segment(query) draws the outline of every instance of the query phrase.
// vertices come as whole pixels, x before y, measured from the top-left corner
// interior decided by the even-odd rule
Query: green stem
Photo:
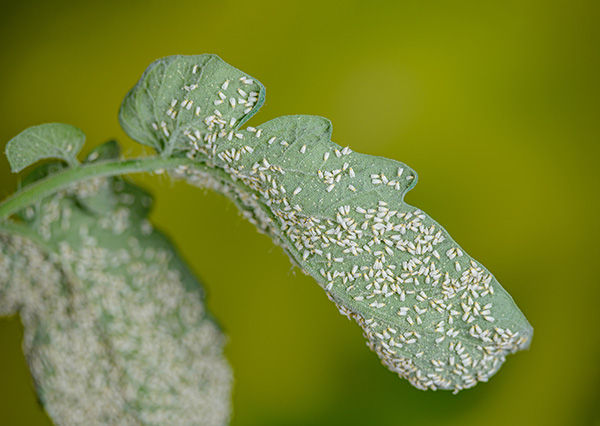
[[[186,158],[170,158],[151,157],[135,159],[100,162],[67,169],[25,187],[0,203],[0,221],[4,220],[20,210],[34,203],[38,200],[67,187],[74,183],[94,178],[101,177],[152,171],[160,169],[171,169],[181,165],[198,166],[198,163]]]

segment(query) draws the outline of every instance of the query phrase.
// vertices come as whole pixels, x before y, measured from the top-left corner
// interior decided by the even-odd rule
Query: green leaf
[[[85,163],[88,163],[111,160],[117,160],[121,154],[120,146],[116,140],[110,140],[94,148],[86,157]]]
[[[104,178],[96,182],[78,184],[41,202],[27,224],[0,226],[0,314],[20,313],[25,329],[24,348],[41,401],[55,424],[194,424],[225,425],[229,417],[231,371],[222,353],[223,336],[205,309],[201,285],[167,239],[145,219],[151,206],[151,197],[144,191],[120,178]],[[102,200],[109,189],[115,201],[110,211],[100,214],[92,213],[80,204],[81,193],[90,203],[98,193]],[[115,147],[108,144],[99,151]]]
[[[355,153],[331,141],[331,123],[324,118],[313,116],[288,116],[275,119],[254,128],[239,129],[240,120],[230,123],[227,118],[241,115],[239,104],[228,104],[241,82],[251,81],[252,87],[263,87],[254,79],[245,76],[241,81],[238,71],[219,63],[222,72],[212,73],[210,79],[199,80],[188,70],[206,65],[206,55],[185,58],[185,71],[164,64],[183,63],[181,57],[161,59],[161,78],[156,80],[153,65],[128,95],[121,113],[127,133],[139,142],[159,147],[160,132],[151,130],[152,123],[166,123],[167,133],[176,134],[177,148],[198,161],[198,168],[181,167],[172,173],[197,185],[210,187],[230,197],[259,229],[272,237],[304,272],[314,277],[343,314],[357,321],[363,329],[369,347],[376,352],[386,366],[420,389],[450,389],[458,392],[492,376],[505,361],[506,355],[528,347],[534,331],[512,299],[490,272],[458,246],[441,226],[419,209],[404,203],[404,194],[416,184],[417,174],[404,164],[390,159]],[[194,103],[202,106],[199,118],[191,115],[184,108],[187,93],[173,89],[198,84]],[[204,107],[221,99],[219,90],[226,96],[216,110]],[[161,99],[160,107],[149,108],[149,99]],[[178,81],[167,90],[159,81]],[[224,91],[218,89],[224,84],[234,90]],[[169,114],[174,114],[178,119],[169,121]],[[131,104],[141,105],[136,111]]]
[[[212,121],[224,122],[235,132],[264,102],[264,87],[255,80],[221,60],[218,56],[205,54],[196,56],[172,56],[157,60],[148,67],[137,84],[126,96],[121,107],[119,117],[122,127],[133,138],[162,152],[171,153],[187,149],[190,139],[195,139],[194,132],[199,130],[205,133],[212,125]]]
[[[95,179],[87,182],[86,186],[93,186],[91,191],[79,191],[77,195],[77,199],[81,206],[89,211],[98,215],[108,215],[116,208],[118,201],[115,193],[109,185],[101,184],[106,181],[102,179]],[[119,144],[115,141],[111,140],[94,148],[86,157],[85,164],[113,160],[118,160],[121,152]],[[85,187],[84,185],[80,185],[80,188]]]
[[[66,161],[70,165],[78,165],[77,156],[85,140],[85,134],[79,129],[71,125],[59,123],[48,123],[31,127],[23,131],[8,142],[6,146],[6,154],[12,171],[16,173],[42,159],[55,158]]]

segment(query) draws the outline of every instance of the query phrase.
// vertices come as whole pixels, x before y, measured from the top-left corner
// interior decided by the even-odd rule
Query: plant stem
[[[186,158],[171,158],[150,157],[115,161],[109,161],[94,163],[64,170],[25,187],[0,203],[0,221],[5,220],[13,214],[38,200],[67,187],[74,183],[94,178],[126,174],[152,171],[160,169],[171,169],[181,165],[198,166],[198,163]]]

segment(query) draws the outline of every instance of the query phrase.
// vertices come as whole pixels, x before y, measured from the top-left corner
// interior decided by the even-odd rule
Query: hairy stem
[[[4,220],[20,210],[40,199],[67,187],[74,183],[98,177],[112,176],[132,173],[147,172],[162,169],[169,169],[183,165],[198,166],[198,163],[186,158],[169,158],[150,157],[145,158],[100,162],[67,169],[25,187],[0,203],[0,221]]]

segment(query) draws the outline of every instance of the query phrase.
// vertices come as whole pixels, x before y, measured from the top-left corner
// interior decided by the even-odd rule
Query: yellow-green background
[[[156,176],[134,178],[155,191],[157,201],[152,219],[173,238],[209,290],[208,304],[230,337],[226,353],[235,371],[233,425],[600,425],[600,372],[598,240],[599,136],[599,8],[597,1],[328,1],[164,1],[100,1],[3,1],[0,16],[0,146],[27,126],[52,121],[71,123],[88,133],[88,148],[114,136],[123,142],[128,156],[141,153],[118,126],[117,113],[122,98],[153,59],[172,54],[214,53],[260,80],[267,88],[267,103],[251,123],[257,124],[279,115],[302,113],[324,115],[334,122],[334,140],[357,151],[390,157],[406,162],[420,174],[419,183],[406,200],[424,209],[444,226],[467,251],[486,265],[511,294],[536,330],[530,351],[511,356],[493,380],[456,396],[443,392],[421,392],[385,369],[365,345],[358,327],[341,316],[314,281],[292,268],[285,254],[240,217],[231,203],[219,196]],[[37,404],[21,348],[22,329],[18,318],[0,319],[0,425],[45,425],[50,423]],[[17,182],[0,159],[0,199],[12,192]]]

